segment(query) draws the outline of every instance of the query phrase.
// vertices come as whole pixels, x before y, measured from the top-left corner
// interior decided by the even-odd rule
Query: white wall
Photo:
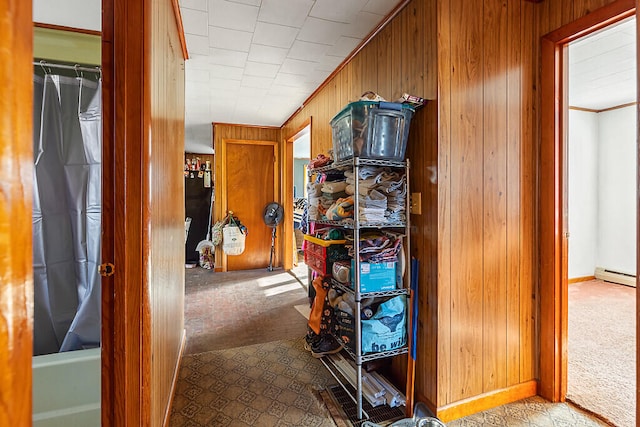
[[[569,110],[568,166],[568,216],[570,236],[569,240],[568,273],[569,278],[592,276],[595,272],[597,252],[598,206],[598,187],[597,183],[598,157],[598,140],[599,130],[597,113],[573,110]]]
[[[623,108],[600,113],[599,140],[599,206],[598,247],[597,260],[598,266],[615,271],[635,275],[636,267],[636,167],[637,160],[636,149],[636,106]]]
[[[593,276],[596,267],[635,275],[636,268],[636,106],[598,113],[570,110],[569,115],[568,177],[569,207],[569,245],[568,278]]]
[[[97,31],[101,31],[101,19],[102,5],[101,0],[33,0],[33,21],[39,23],[43,23]]]

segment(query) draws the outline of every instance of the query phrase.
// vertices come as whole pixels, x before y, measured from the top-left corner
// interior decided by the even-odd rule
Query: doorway
[[[565,401],[567,391],[568,311],[568,246],[569,232],[567,187],[568,183],[567,151],[568,95],[567,74],[568,62],[568,44],[586,35],[594,33],[634,15],[635,11],[635,1],[618,1],[601,8],[586,16],[543,37],[542,42],[542,109],[540,187],[540,239],[541,257],[540,284],[541,288],[540,359],[540,395],[554,402]]]
[[[285,221],[284,226],[284,259],[283,266],[286,271],[294,269],[294,273],[304,282],[306,281],[306,268],[300,264],[302,259],[300,254],[302,236],[305,232],[300,228],[303,224],[304,205],[306,204],[306,182],[307,177],[306,168],[310,158],[311,148],[312,120],[308,118],[289,136],[285,138],[283,158],[284,164],[282,180],[284,188],[283,194],[284,212]]]
[[[635,339],[636,203],[637,124],[636,101],[636,19],[630,18],[568,44],[567,196],[568,202],[568,287],[567,400],[621,426],[634,425],[635,401],[635,361]]]

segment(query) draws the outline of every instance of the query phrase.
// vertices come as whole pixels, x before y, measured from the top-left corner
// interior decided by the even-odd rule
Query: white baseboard
[[[596,278],[604,281],[622,284],[627,286],[636,287],[636,277],[632,275],[616,272],[602,268],[603,267],[596,267],[595,272],[595,276]]]

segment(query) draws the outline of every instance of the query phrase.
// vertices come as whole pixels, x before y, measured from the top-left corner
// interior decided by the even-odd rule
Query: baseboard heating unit
[[[625,285],[633,287],[636,287],[636,276],[624,273],[622,273],[602,268],[603,267],[596,267],[595,271],[595,275],[596,279]]]

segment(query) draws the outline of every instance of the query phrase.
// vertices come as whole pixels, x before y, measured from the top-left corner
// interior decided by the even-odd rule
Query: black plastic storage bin
[[[400,161],[404,160],[411,119],[415,111],[414,107],[408,104],[372,101],[357,101],[349,104],[331,120],[333,149],[335,160],[339,161],[355,157]]]

